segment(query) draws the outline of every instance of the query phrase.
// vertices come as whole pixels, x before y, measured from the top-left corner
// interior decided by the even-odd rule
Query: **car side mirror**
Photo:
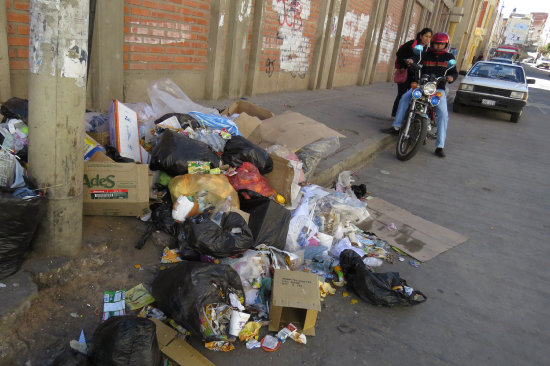
[[[536,80],[537,79],[527,79],[527,84],[535,84]]]
[[[460,72],[459,70],[459,75],[465,75],[468,73],[465,71],[461,70]]]

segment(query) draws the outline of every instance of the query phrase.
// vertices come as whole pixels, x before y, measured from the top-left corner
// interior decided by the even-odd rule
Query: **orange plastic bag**
[[[229,181],[236,191],[243,189],[254,191],[264,196],[269,197],[275,194],[275,192],[265,177],[261,175],[257,167],[248,162],[244,162],[240,167],[236,169],[237,174],[229,177]]]

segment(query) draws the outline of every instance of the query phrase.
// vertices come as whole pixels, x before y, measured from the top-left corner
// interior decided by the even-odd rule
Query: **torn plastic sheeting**
[[[138,318],[134,316],[118,316],[110,318],[98,326],[94,333],[89,352],[90,360],[93,365],[130,366],[162,366],[162,355],[158,343],[155,330],[155,325],[151,320],[143,318]]]
[[[188,173],[188,161],[205,161],[210,162],[213,167],[219,167],[220,161],[219,157],[205,144],[169,130],[165,130],[162,134],[154,149],[153,147],[150,165],[150,170],[161,170],[172,176],[182,175]]]
[[[242,136],[235,136],[226,143],[222,156],[222,159],[224,163],[234,167],[239,167],[245,162],[249,162],[256,166],[262,175],[265,175],[273,170],[273,162],[267,151],[254,144]]]
[[[172,267],[160,272],[153,282],[152,293],[157,301],[158,307],[177,322],[196,335],[200,335],[208,341],[223,340],[223,337],[215,336],[206,336],[201,331],[200,315],[204,306],[211,304],[229,304],[229,293],[234,293],[239,297],[243,297],[243,290],[240,278],[237,272],[227,265],[184,261]]]
[[[241,134],[238,129],[238,126],[231,120],[225,117],[210,113],[211,114],[207,114],[198,112],[189,112],[189,114],[195,118],[203,127],[208,127],[214,129],[225,130],[232,135],[240,136]]]
[[[248,226],[243,218],[238,213],[230,212],[227,214],[223,214],[220,227],[205,214],[196,216],[185,221],[183,225],[185,233],[186,240],[192,248],[201,253],[221,258],[241,253],[254,246],[254,238]]]

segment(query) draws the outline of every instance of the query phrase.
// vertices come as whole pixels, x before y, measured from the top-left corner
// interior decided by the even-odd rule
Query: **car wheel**
[[[516,123],[518,122],[522,114],[522,110],[518,111],[520,112],[512,112],[511,114],[510,121]]]

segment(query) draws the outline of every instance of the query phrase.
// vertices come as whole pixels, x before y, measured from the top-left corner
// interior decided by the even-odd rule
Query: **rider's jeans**
[[[435,107],[438,130],[437,128],[437,134],[436,147],[444,147],[446,136],[446,132],[448,121],[449,115],[448,117],[447,102],[446,95],[444,90],[439,89],[437,90],[442,93],[440,103]],[[412,96],[412,89],[403,94],[401,98],[397,111],[396,116],[392,125],[397,128],[401,127],[403,120],[407,112]]]

